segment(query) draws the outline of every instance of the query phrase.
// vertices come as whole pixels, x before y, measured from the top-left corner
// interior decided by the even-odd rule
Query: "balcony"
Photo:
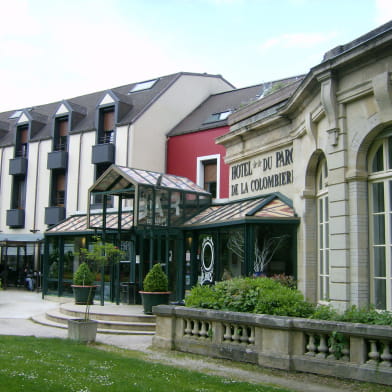
[[[47,168],[51,170],[54,169],[65,169],[67,168],[68,158],[68,152],[66,151],[52,151],[54,152],[49,152],[48,155]]]
[[[27,158],[21,156],[11,159],[10,158],[9,169],[9,174],[12,175],[20,176],[24,176],[27,174],[27,170],[28,162]]]
[[[57,206],[53,206],[51,207],[46,207],[45,210],[45,224],[50,225],[54,225],[65,219],[65,207]]]
[[[20,228],[24,227],[25,223],[25,210],[23,209],[9,209],[11,210],[7,210],[6,221],[6,225],[12,228]]]
[[[115,145],[111,143],[107,143],[103,144],[97,144],[93,146],[92,147],[92,162],[93,164],[114,163],[115,161]]]

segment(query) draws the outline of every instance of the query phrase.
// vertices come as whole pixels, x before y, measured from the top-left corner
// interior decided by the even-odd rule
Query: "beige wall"
[[[171,88],[154,103],[133,125],[131,134],[132,140],[129,153],[129,166],[151,170],[164,172],[166,168],[166,134],[205,99],[213,93],[217,93],[232,89],[222,79],[213,77],[206,77],[191,75],[182,75]]]

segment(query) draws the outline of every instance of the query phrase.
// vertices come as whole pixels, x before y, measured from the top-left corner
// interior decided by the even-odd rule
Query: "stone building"
[[[296,245],[296,272],[300,288],[311,301],[331,301],[337,308],[346,308],[349,304],[360,305],[374,304],[377,309],[392,309],[392,99],[391,82],[392,60],[392,21],[348,43],[337,47],[326,53],[321,63],[313,67],[302,81],[288,86],[236,112],[229,117],[230,132],[218,138],[217,142],[227,149],[225,162],[230,165],[230,199],[236,200],[278,191],[292,201],[292,206],[299,220]]]

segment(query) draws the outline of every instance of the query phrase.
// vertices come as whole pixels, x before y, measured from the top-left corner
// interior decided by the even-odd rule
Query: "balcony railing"
[[[51,170],[58,169],[65,169],[67,168],[68,160],[68,152],[63,150],[59,150],[57,151],[53,151],[48,153],[47,168]]]

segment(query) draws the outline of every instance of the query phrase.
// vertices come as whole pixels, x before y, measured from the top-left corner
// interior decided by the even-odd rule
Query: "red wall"
[[[229,198],[229,167],[223,161],[226,151],[224,147],[215,144],[215,139],[219,136],[225,134],[229,131],[229,127],[224,127],[206,130],[193,133],[170,137],[167,143],[167,173],[186,177],[196,183],[197,163],[197,158],[203,156],[216,154],[220,154],[221,158],[220,167],[220,198]]]

